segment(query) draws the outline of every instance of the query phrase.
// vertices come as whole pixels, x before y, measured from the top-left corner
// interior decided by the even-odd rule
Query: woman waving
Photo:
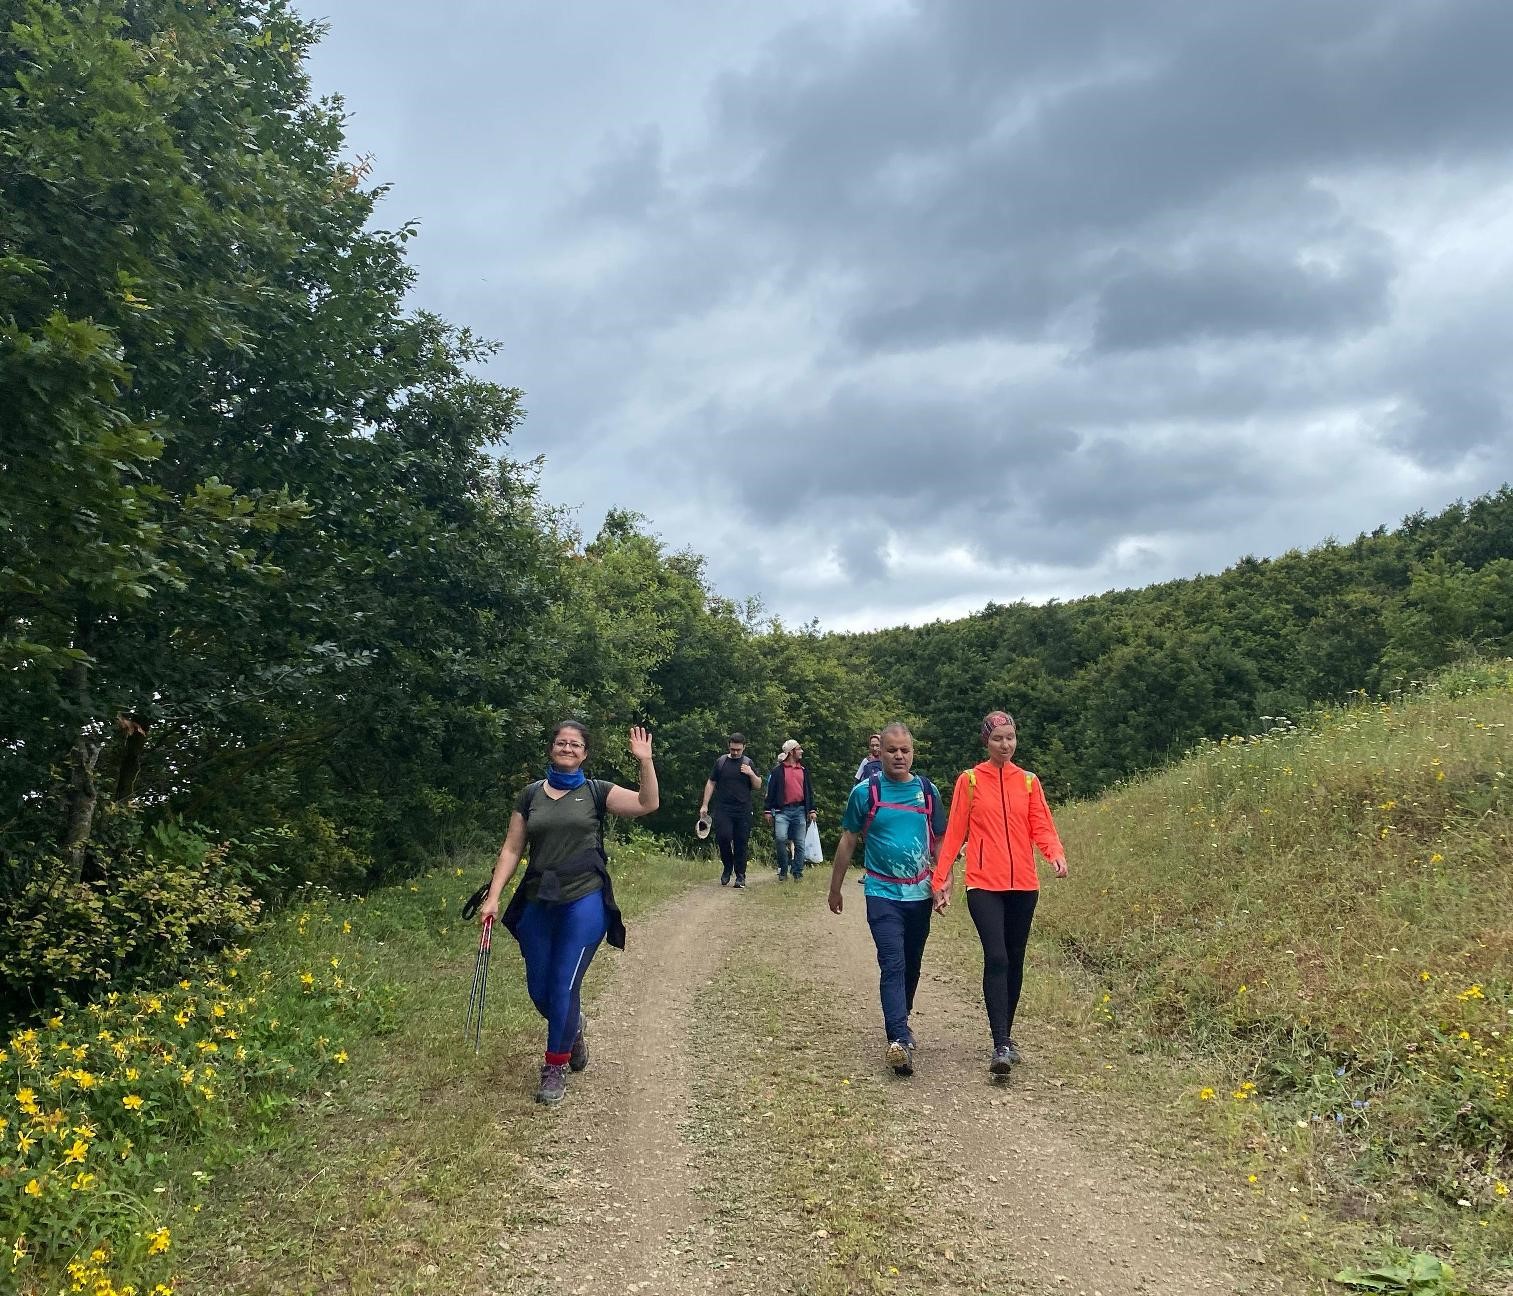
[[[479,916],[482,921],[499,914],[500,897],[529,845],[529,865],[501,921],[521,945],[529,996],[547,1024],[547,1042],[536,1101],[555,1106],[565,1098],[567,1070],[581,1071],[589,1063],[579,996],[583,979],[601,940],[624,948],[624,926],[616,906],[603,843],[604,813],[635,819],[658,809],[658,787],[649,732],[637,726],[629,731],[630,752],[639,765],[638,791],[584,776],[589,747],[588,730],[576,720],[559,723],[550,737],[546,778],[528,785],[517,801]]]

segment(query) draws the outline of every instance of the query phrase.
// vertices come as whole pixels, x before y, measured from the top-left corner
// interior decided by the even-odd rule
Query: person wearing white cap
[[[788,739],[782,744],[778,762],[768,776],[764,813],[774,832],[777,868],[780,882],[791,872],[795,882],[802,877],[804,865],[804,840],[808,824],[816,819],[812,784],[809,773],[802,763],[803,747],[795,739]]]
[[[762,789],[762,780],[745,751],[746,741],[743,734],[733,732],[728,739],[728,753],[718,758],[704,786],[700,812],[701,821],[708,816],[713,804],[713,825],[722,861],[721,886],[727,886],[734,879],[737,890],[746,887],[747,847],[752,825],[752,791]]]

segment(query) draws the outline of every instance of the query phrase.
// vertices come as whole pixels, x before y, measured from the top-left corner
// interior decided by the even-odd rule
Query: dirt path
[[[710,884],[639,925],[592,1017],[590,1070],[573,1078],[564,1108],[537,1114],[549,1129],[526,1174],[527,1199],[480,1267],[478,1291],[595,1293],[926,1291],[1253,1296],[1290,1290],[1269,1276],[1255,1238],[1219,1227],[1203,1184],[1176,1187],[1125,1144],[1116,1112],[1094,1126],[1059,1090],[1052,1051],[1028,1031],[1025,1043],[1046,1049],[1004,1085],[986,1078],[982,1011],[974,989],[927,967],[915,1014],[921,1046],[916,1077],[900,1082],[883,1070],[875,959],[859,887],[847,886],[847,912],[837,919],[825,909],[823,876],[780,887],[765,873],[745,895]],[[824,1194],[827,1175],[857,1194],[848,1164],[886,1195],[886,1236],[845,1247],[804,1213]],[[824,1105],[841,1092],[848,1117],[832,1119]],[[785,1110],[810,1115],[810,1124],[782,1124]],[[790,1148],[796,1129],[813,1148]]]
[[[1228,1296],[1284,1290],[1258,1268],[1255,1247],[1220,1237],[1200,1207],[1174,1199],[1165,1182],[1121,1143],[1116,1114],[1096,1129],[1061,1101],[1053,1056],[1034,1059],[1035,1048],[1050,1048],[1030,1032],[1020,1032],[1031,1059],[1007,1081],[994,1081],[985,1073],[990,1041],[977,989],[933,969],[927,946],[925,973],[916,1001],[915,1028],[921,1044],[915,1077],[897,1084],[919,1094],[920,1104],[903,1108],[912,1144],[942,1189],[930,1200],[926,1226],[951,1254],[957,1287],[964,1290],[1097,1293],[1158,1292],[1165,1296]],[[801,939],[818,953],[810,967],[847,999],[857,1030],[849,1044],[862,1055],[882,1059],[881,1018],[876,996],[877,966],[859,887],[848,887],[843,916],[806,905]]]
[[[596,1004],[589,1023],[590,1067],[572,1078],[563,1109],[536,1113],[550,1128],[528,1173],[527,1224],[498,1243],[487,1269],[485,1289],[523,1293],[715,1292],[714,1273],[700,1266],[707,1227],[693,1192],[692,1151],[679,1130],[690,1104],[689,1031],[694,990],[717,972],[724,950],[718,911],[729,903],[730,894],[708,889],[694,893],[630,932],[625,954],[602,950],[598,957],[614,959],[617,966],[609,990]]]

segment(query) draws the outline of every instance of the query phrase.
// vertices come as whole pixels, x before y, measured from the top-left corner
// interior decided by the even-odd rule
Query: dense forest
[[[303,60],[320,31],[276,0],[186,6],[170,0],[0,0],[0,526],[0,1016],[165,973],[195,951],[234,939],[263,907],[309,882],[355,891],[413,873],[440,848],[499,837],[514,790],[542,766],[545,726],[568,714],[590,723],[596,773],[620,772],[627,724],[652,726],[665,790],[652,830],[682,830],[726,730],[742,728],[765,758],[790,734],[805,740],[832,826],[868,729],[899,715],[918,726],[923,766],[943,778],[975,757],[976,719],[988,705],[1007,706],[1021,721],[1024,757],[1058,797],[1084,795],[1171,758],[1190,744],[1361,689],[1375,694],[1467,652],[1507,652],[1513,629],[1513,490],[1275,561],[1247,558],[1223,574],[1047,606],[998,604],[962,621],[843,637],[787,627],[710,589],[698,554],[666,551],[646,519],[614,512],[591,539],[540,497],[531,467],[508,457],[522,394],[478,376],[492,347],[463,328],[407,307],[411,227],[374,224],[384,189],[344,152],[342,104],[312,99]]]

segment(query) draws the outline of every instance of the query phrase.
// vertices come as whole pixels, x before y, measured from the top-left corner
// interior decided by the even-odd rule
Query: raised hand
[[[650,732],[642,726],[633,726],[629,732],[629,745],[630,753],[638,762],[651,760],[652,756],[652,740]]]

